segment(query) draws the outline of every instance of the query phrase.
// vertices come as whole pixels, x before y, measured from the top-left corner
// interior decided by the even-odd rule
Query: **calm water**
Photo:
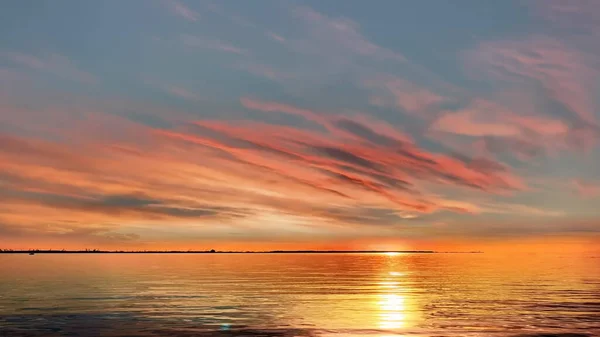
[[[241,255],[217,254],[181,255],[0,255],[0,336],[304,336],[510,336],[570,333],[595,336],[600,334],[600,256],[588,255],[557,256],[521,255],[502,257],[486,254],[245,254]]]

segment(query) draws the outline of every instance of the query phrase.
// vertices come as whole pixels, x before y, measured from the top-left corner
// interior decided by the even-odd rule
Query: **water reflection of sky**
[[[159,328],[176,331],[206,331],[231,336],[242,330],[276,331],[273,336],[351,336],[364,335],[372,337],[445,335],[450,336],[473,336],[485,329],[501,330],[506,325],[528,327],[528,333],[546,330],[550,321],[561,329],[588,330],[597,326],[598,288],[600,284],[600,269],[596,259],[536,257],[508,261],[483,254],[396,254],[256,255],[151,256],[8,256],[0,257],[0,270],[11,270],[0,274],[0,332],[8,328],[44,331],[48,326],[62,329],[56,334],[93,329],[105,331],[128,326],[132,329],[154,330]],[[500,336],[489,331],[484,336]],[[170,335],[161,331],[156,336]]]

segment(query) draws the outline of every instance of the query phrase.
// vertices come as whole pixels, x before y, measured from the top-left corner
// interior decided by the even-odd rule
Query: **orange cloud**
[[[495,103],[480,99],[476,99],[469,104],[466,108],[455,112],[446,112],[439,118],[432,123],[431,129],[436,130],[471,136],[525,137],[530,134],[549,137],[566,134],[570,128],[562,121],[545,117],[530,115],[526,112],[519,115]]]
[[[91,242],[147,244],[156,235],[167,241],[197,238],[221,240],[238,234],[248,240],[267,240],[275,238],[284,242],[291,237],[308,239],[316,237],[334,240],[350,239],[363,231],[391,235],[399,231],[411,235],[424,235],[411,230],[411,223],[441,212],[468,214],[525,212],[525,208],[516,205],[499,209],[480,203],[476,198],[464,199],[449,191],[471,191],[484,194],[511,193],[526,188],[526,184],[507,167],[490,159],[441,154],[423,149],[388,124],[359,115],[347,117],[331,114],[323,114],[286,104],[246,99],[241,102],[248,108],[273,113],[288,113],[312,120],[322,128],[315,130],[245,121],[232,122],[197,120],[162,128],[141,125],[124,118],[98,112],[71,120],[65,116],[60,137],[51,132],[37,138],[31,134],[27,137],[5,134],[0,137],[0,200],[0,231],[12,237],[44,237],[57,241],[69,237]],[[87,232],[87,226],[100,229]],[[531,213],[544,211],[531,208]]]

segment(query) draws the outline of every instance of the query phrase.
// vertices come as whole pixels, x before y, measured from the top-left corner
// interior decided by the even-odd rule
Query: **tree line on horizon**
[[[121,250],[111,250],[89,249],[77,250],[55,249],[0,249],[0,253],[81,253],[387,253],[391,252],[404,253],[483,253],[480,251],[451,252],[441,252],[430,250],[415,250],[393,251],[349,250],[281,250],[259,251],[216,251],[215,249],[205,250]]]

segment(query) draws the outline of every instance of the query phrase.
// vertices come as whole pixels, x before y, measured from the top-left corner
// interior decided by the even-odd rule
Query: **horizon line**
[[[0,249],[0,254],[16,254],[23,253],[32,254],[73,254],[77,253],[86,254],[170,254],[222,254],[226,253],[233,254],[250,254],[269,253],[273,254],[296,253],[312,253],[316,254],[321,253],[378,253],[382,254],[421,253],[425,254],[442,253],[483,253],[483,251],[446,251],[424,250],[335,250],[277,250],[255,251],[228,251],[206,250],[100,250],[96,249],[92,250],[87,249],[83,250],[33,249]]]

